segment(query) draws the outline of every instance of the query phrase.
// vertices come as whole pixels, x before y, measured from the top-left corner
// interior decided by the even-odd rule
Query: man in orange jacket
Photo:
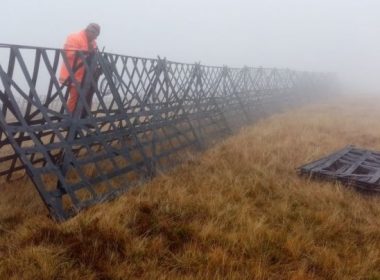
[[[97,49],[96,39],[100,33],[100,26],[95,23],[90,23],[85,29],[79,32],[71,34],[67,38],[64,47],[68,65],[74,73],[74,79],[78,82],[79,86],[81,84],[85,74],[85,68],[82,61],[76,57],[76,51],[82,51],[88,54],[94,53]],[[79,95],[77,88],[71,78],[66,63],[63,63],[61,68],[59,80],[63,84],[65,83],[69,88],[69,97],[67,103],[68,109],[70,113],[73,113],[76,107],[78,101]]]

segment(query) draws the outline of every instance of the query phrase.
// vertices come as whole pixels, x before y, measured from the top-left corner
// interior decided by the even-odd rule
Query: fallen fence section
[[[298,168],[299,174],[308,175],[312,177],[334,180],[337,180],[355,187],[361,190],[373,192],[380,192],[380,152],[369,151],[364,149],[360,149],[353,146],[349,146],[343,149],[323,158],[305,165]]]
[[[174,165],[184,151],[199,150],[205,147],[209,141],[230,135],[238,128],[253,122],[259,116],[286,106],[309,102],[327,92],[334,78],[329,74],[291,71],[287,69],[210,67],[197,64],[188,64],[172,62],[165,59],[147,59],[107,53],[98,53],[91,55],[85,53],[43,48],[9,45],[0,45],[0,171],[0,175],[9,180],[16,178],[26,171],[53,217],[58,220],[64,220],[91,205],[113,198],[141,180],[152,177],[159,168]],[[72,89],[79,93],[79,98],[75,111],[69,114],[67,99]],[[70,70],[67,81],[58,81],[59,71],[63,63]],[[75,54],[75,62],[71,65],[67,57]],[[80,71],[84,73],[80,82],[77,75]]]

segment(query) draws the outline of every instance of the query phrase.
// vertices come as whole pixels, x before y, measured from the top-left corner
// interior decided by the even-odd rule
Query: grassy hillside
[[[123,279],[134,278],[159,279],[380,279],[380,198],[364,196],[335,183],[317,182],[298,177],[295,172],[296,167],[349,144],[380,150],[380,119],[379,100],[358,99],[330,103],[299,108],[291,112],[276,115],[264,120],[219,144],[202,155],[189,157],[188,162],[167,174],[163,174],[146,185],[133,190],[117,200],[93,208],[62,224],[56,224],[46,217],[47,213],[28,179],[2,185],[0,191],[0,279]]]

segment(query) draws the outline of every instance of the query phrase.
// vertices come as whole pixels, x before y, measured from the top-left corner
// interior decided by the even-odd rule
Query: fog
[[[6,43],[53,47],[62,47],[66,37],[70,33],[81,30],[90,22],[100,23],[102,30],[98,40],[99,47],[106,47],[105,51],[143,57],[155,57],[159,55],[174,61],[189,62],[200,62],[209,65],[226,65],[235,67],[248,66],[258,66],[288,68],[299,70],[331,72],[337,73],[342,83],[354,89],[361,89],[374,92],[380,89],[380,35],[380,1],[370,0],[237,0],[111,0],[106,1],[94,0],[90,1],[68,0],[55,1],[49,0],[0,0],[2,16],[0,18],[0,43]]]

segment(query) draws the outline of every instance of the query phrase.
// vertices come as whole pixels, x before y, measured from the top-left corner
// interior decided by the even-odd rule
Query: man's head
[[[96,39],[100,33],[100,26],[98,24],[94,23],[90,23],[86,28],[85,30],[87,37],[90,42]]]

